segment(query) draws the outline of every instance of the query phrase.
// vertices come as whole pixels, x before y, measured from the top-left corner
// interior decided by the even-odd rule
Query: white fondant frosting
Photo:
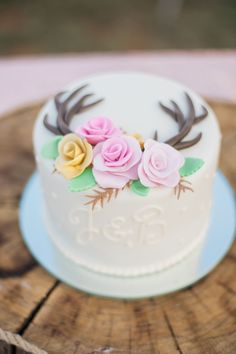
[[[63,254],[79,264],[95,271],[121,276],[136,276],[163,270],[181,260],[204,238],[209,223],[211,208],[213,178],[217,167],[221,136],[215,115],[205,101],[185,87],[169,80],[141,73],[124,72],[91,76],[67,87],[72,90],[88,82],[87,93],[93,92],[98,98],[104,97],[103,102],[87,111],[75,116],[71,123],[71,128],[74,129],[93,117],[102,116],[108,117],[130,134],[139,133],[146,139],[152,137],[157,129],[159,141],[164,141],[177,133],[177,125],[158,105],[159,101],[168,104],[171,99],[178,102],[183,112],[187,113],[185,92],[189,93],[194,103],[196,111],[200,113],[202,103],[208,110],[208,118],[194,126],[188,136],[188,140],[202,131],[202,138],[196,145],[181,151],[184,157],[196,157],[204,160],[204,164],[195,174],[185,178],[192,183],[193,192],[187,191],[177,199],[172,188],[162,187],[151,189],[147,196],[136,195],[129,189],[120,192],[116,199],[112,199],[102,207],[97,204],[93,211],[90,205],[83,205],[88,201],[86,195],[93,191],[72,192],[68,191],[68,181],[58,174],[53,172],[53,161],[43,159],[40,154],[43,145],[54,136],[43,124],[43,118],[46,112],[51,123],[55,123],[56,113],[52,100],[48,102],[40,113],[35,126],[33,138],[36,158],[44,193],[45,207],[44,213],[46,226],[51,237]]]

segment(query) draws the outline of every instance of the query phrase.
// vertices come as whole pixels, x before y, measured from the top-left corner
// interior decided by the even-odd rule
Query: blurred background
[[[0,54],[3,55],[74,52],[140,50],[171,49],[220,48],[236,48],[236,0],[112,0],[42,0],[38,1],[30,0],[0,0]]]

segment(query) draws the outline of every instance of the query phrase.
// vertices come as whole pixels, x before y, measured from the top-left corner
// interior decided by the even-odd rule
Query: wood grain
[[[33,158],[31,138],[33,124],[40,104],[10,113],[0,120],[0,326],[4,329],[19,333],[29,341],[52,354],[96,354],[101,353],[124,354],[236,354],[236,243],[231,249],[224,261],[208,276],[195,285],[177,293],[162,297],[138,301],[121,301],[99,298],[79,292],[57,281],[36,264],[22,242],[18,226],[18,203],[24,185],[35,167]],[[213,102],[211,104],[217,113],[223,133],[223,139],[220,166],[232,184],[236,189],[236,105]],[[15,348],[7,348],[5,344],[0,343],[0,353],[21,353]]]

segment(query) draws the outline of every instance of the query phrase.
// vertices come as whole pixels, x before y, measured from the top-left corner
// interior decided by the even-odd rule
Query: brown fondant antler
[[[191,97],[186,93],[185,94],[188,106],[188,113],[186,119],[183,113],[179,106],[175,101],[171,100],[172,106],[173,104],[173,109],[170,108],[161,103],[160,104],[161,108],[173,118],[178,124],[179,129],[179,133],[164,142],[172,146],[178,150],[184,149],[192,146],[196,144],[201,139],[202,133],[200,133],[194,138],[190,140],[182,141],[188,134],[192,128],[193,125],[198,123],[202,121],[208,114],[207,109],[202,105],[203,113],[197,116],[195,110]],[[157,132],[156,135],[157,137]]]
[[[99,99],[93,102],[85,104],[87,99],[93,96],[93,94],[87,94],[81,97],[76,101],[75,100],[76,95],[80,93],[84,88],[89,85],[83,85],[69,94],[67,98],[62,101],[61,98],[67,92],[62,92],[56,95],[54,99],[54,103],[57,111],[56,125],[55,126],[49,123],[48,119],[48,115],[46,114],[43,121],[46,128],[53,133],[57,135],[65,135],[72,132],[69,126],[72,118],[76,114],[80,113],[85,110],[103,101],[103,99]],[[73,105],[70,104],[73,99],[75,102]]]

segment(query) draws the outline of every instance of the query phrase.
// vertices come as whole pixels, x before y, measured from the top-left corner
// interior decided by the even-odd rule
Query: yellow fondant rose
[[[71,179],[76,177],[80,175],[84,172],[85,168],[91,164],[92,160],[92,147],[86,140],[82,139],[75,134],[71,133],[64,136],[64,137],[60,142],[58,148],[59,152],[59,156],[55,162],[55,168],[67,179]]]

